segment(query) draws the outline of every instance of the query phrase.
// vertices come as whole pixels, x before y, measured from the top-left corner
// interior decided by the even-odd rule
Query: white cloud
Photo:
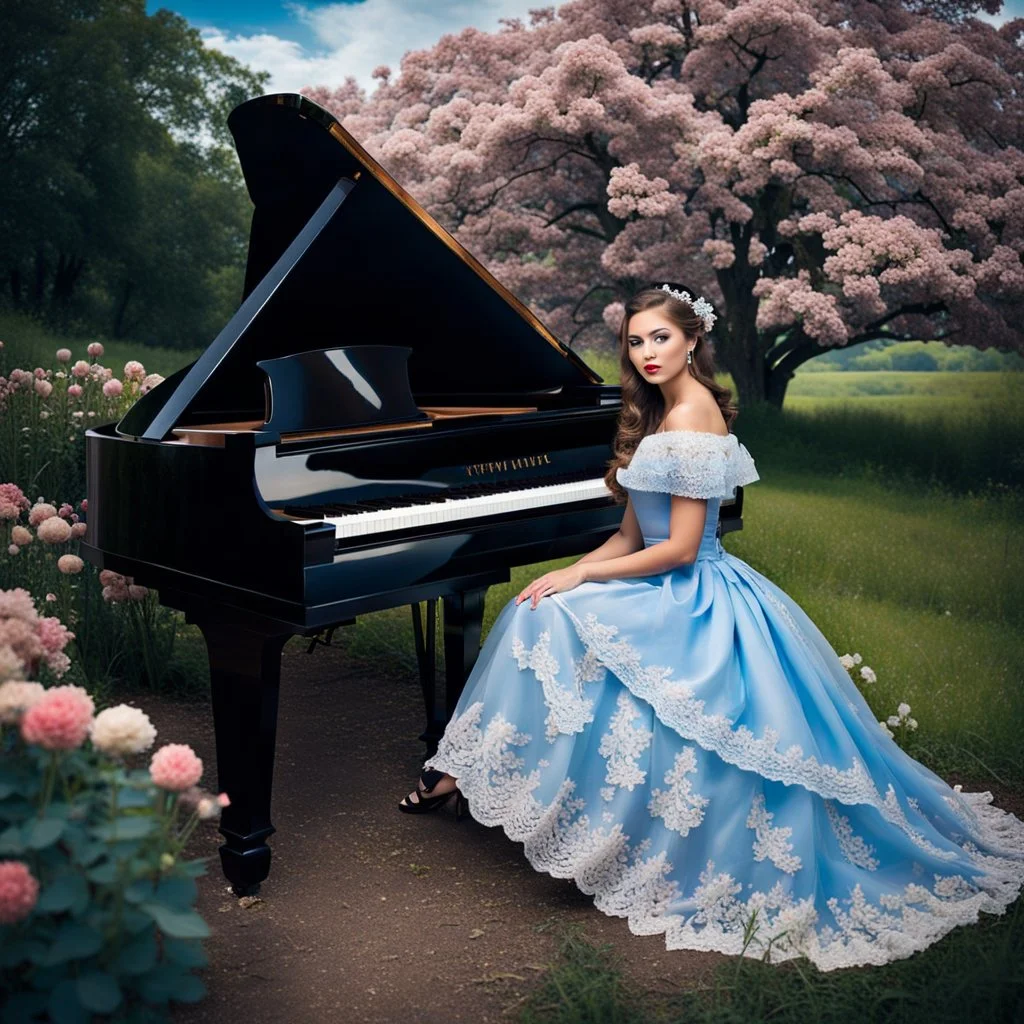
[[[530,8],[557,5],[540,0],[365,0],[361,3],[333,4],[311,8],[296,4],[288,7],[316,37],[315,53],[303,48],[299,43],[272,34],[238,35],[217,27],[203,30],[204,43],[232,56],[254,68],[271,72],[268,92],[295,91],[306,85],[338,86],[350,74],[371,93],[377,83],[370,77],[375,66],[388,64],[396,74],[404,52],[432,47],[445,33],[457,32],[470,26],[489,31],[497,29],[501,17],[522,17],[527,23]]]

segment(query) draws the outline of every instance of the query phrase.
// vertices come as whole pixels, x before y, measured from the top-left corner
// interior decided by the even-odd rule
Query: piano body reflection
[[[410,604],[427,720],[423,738],[432,754],[478,654],[485,594],[489,585],[510,580],[509,567],[591,551],[618,528],[623,513],[604,484],[621,398],[415,202],[330,114],[302,96],[287,94],[252,99],[234,110],[228,120],[254,207],[243,300],[232,319],[198,359],[140,398],[119,423],[87,431],[87,531],[82,553],[98,566],[133,576],[202,630],[208,649],[219,789],[231,796],[220,823],[222,869],[238,895],[255,893],[270,870],[270,811],[281,649],[291,635],[314,637],[376,610]],[[443,679],[434,681],[436,601],[443,601]],[[740,528],[742,492],[722,507],[722,530]]]

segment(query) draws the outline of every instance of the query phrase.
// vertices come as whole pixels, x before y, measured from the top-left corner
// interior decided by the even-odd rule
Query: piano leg
[[[428,757],[436,753],[438,743],[453,713],[465,683],[479,655],[483,613],[488,585],[443,596],[444,658],[445,675],[443,700],[437,691],[434,652],[434,636],[435,608],[433,599],[427,602],[427,635],[425,645],[418,604],[412,605],[415,638],[427,720],[426,728],[420,737],[426,744]]]
[[[219,830],[227,840],[219,849],[223,870],[237,896],[256,894],[270,870],[271,851],[265,840],[275,831],[270,814],[278,703],[281,651],[290,634],[272,634],[239,624],[200,619],[195,621],[205,636],[210,661],[212,706],[215,730],[218,790],[227,793],[231,804],[223,809]]]

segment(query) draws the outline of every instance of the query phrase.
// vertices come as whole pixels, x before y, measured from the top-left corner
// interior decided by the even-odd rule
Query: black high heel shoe
[[[455,807],[456,821],[461,820],[464,815],[468,813],[468,801],[457,787],[445,793],[432,797],[428,795],[445,776],[445,773],[435,769],[425,769],[419,777],[424,787],[418,791],[418,798],[415,803],[411,802],[407,795],[398,806],[402,812],[413,814],[421,814],[437,810],[455,796]]]

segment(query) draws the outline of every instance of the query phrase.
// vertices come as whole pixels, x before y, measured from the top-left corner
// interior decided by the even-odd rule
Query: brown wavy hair
[[[674,299],[661,289],[662,283],[668,283],[669,287],[696,295],[693,290],[673,282],[662,282],[645,287],[634,294],[625,305],[624,315],[619,332],[619,354],[622,404],[613,445],[614,457],[608,464],[605,481],[617,504],[625,504],[628,495],[615,478],[617,468],[627,466],[643,437],[657,430],[665,416],[664,400],[659,386],[644,379],[634,367],[629,357],[628,335],[630,318],[639,312],[663,307],[665,317],[684,332],[687,339],[697,338],[692,357],[693,361],[685,369],[711,391],[730,430],[739,408],[732,402],[732,391],[714,381],[716,369],[714,356],[706,340],[704,323],[688,303]]]

